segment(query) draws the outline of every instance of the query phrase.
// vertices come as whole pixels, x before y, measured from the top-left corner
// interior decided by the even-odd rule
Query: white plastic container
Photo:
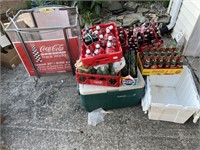
[[[156,75],[148,76],[147,79],[147,84],[145,96],[143,97],[142,102],[143,111],[147,112],[148,110],[148,115],[149,119],[156,120],[160,120],[173,122],[178,123],[185,123],[193,114],[194,116],[193,122],[196,123],[200,116],[200,100],[193,78],[191,72],[187,66],[184,66],[184,69],[182,73],[178,75]]]

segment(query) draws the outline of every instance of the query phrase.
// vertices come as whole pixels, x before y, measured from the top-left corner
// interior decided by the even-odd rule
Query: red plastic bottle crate
[[[139,52],[142,52],[144,49],[149,47],[152,48],[156,45],[162,45],[163,44],[163,40],[159,40],[157,38],[153,44],[148,44],[146,43],[139,47]]]
[[[115,37],[117,42],[117,46],[116,48],[118,49],[117,52],[108,54],[99,54],[99,55],[87,58],[85,56],[85,52],[88,46],[86,46],[83,41],[82,43],[81,50],[82,54],[81,55],[81,59],[82,63],[86,66],[94,66],[102,64],[112,63],[115,62],[120,61],[123,56],[121,44],[120,45],[118,34],[117,28],[115,23],[111,22],[111,23],[104,24],[100,24],[98,25],[102,28],[105,28],[111,25],[113,26],[113,28],[112,32]],[[95,26],[94,26],[89,29],[94,29],[97,27]],[[88,47],[93,47],[94,43],[93,43]],[[83,29],[82,31],[84,31]]]
[[[77,71],[76,72],[76,79],[78,83],[83,84],[87,84],[98,85],[105,86],[118,87],[121,83],[121,73],[120,73],[116,76],[106,75],[90,74],[85,73],[81,73]]]

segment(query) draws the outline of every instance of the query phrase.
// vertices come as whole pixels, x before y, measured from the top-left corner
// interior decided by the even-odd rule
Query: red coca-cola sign
[[[59,52],[64,51],[64,44],[56,44],[52,46],[48,46],[44,45],[40,47],[40,52],[42,53],[45,52],[43,53],[52,52]]]
[[[66,44],[64,39],[60,39],[58,40],[38,41],[33,41],[27,42],[25,43],[29,53],[31,57],[31,59],[35,66],[39,74],[48,74],[52,73],[69,72],[71,71],[71,68],[69,56]],[[30,76],[35,76],[35,73],[23,47],[22,43],[18,42],[13,42],[14,45],[24,65]],[[79,56],[78,38],[72,38],[70,39],[69,40],[69,44],[71,51],[73,63],[73,65],[78,58]]]

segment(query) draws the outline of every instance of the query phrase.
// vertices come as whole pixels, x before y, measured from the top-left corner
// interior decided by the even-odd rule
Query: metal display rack
[[[25,10],[20,10],[14,17],[10,17],[11,12],[9,9],[6,14],[10,22],[5,30],[11,40],[21,59],[26,69],[30,76],[35,76],[39,78],[43,75],[56,73],[67,72],[72,72],[74,76],[75,70],[74,65],[75,61],[79,58],[80,52],[80,33],[79,16],[77,7],[55,6],[49,6],[47,7],[38,7],[33,9]]]

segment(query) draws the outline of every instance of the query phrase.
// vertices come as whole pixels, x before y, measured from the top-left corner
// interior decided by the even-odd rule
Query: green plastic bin
[[[108,110],[116,108],[120,108],[131,107],[140,104],[140,101],[144,94],[144,90],[145,84],[144,80],[138,68],[138,84],[133,86],[133,85],[128,86],[122,85],[118,87],[97,86],[93,85],[81,84],[79,84],[79,88],[82,105],[83,105],[86,111],[90,112],[94,110],[99,108],[103,108],[104,110]]]

